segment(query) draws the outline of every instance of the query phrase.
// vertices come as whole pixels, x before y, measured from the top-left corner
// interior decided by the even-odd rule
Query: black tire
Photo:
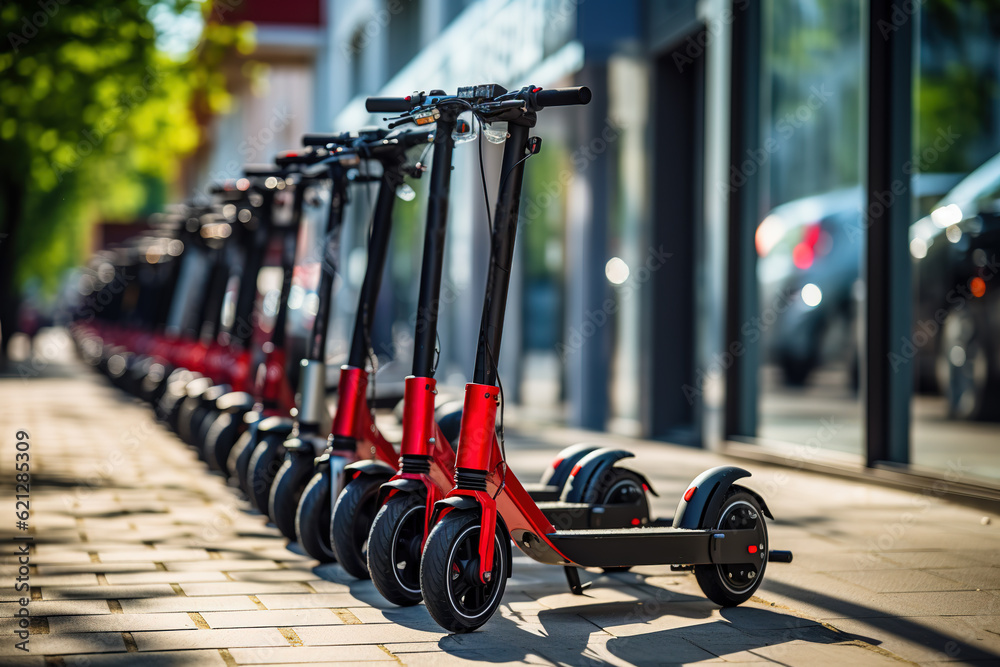
[[[937,358],[937,369],[940,385],[947,404],[949,418],[959,420],[994,420],[998,416],[996,384],[990,361],[988,337],[983,335],[986,328],[976,315],[967,308],[950,313],[945,320],[942,328],[941,343]]]
[[[257,445],[257,430],[256,425],[251,425],[237,440],[231,451],[227,461],[227,468],[231,479],[235,480],[237,487],[247,495],[246,490],[248,488],[247,477],[250,459]]]
[[[208,435],[214,422],[219,418],[222,413],[213,406],[205,407],[203,414],[200,419],[196,419],[196,423],[193,432],[194,445],[198,451],[201,459],[205,461],[211,470],[219,470],[218,461],[215,459],[213,450],[208,447]]]
[[[330,543],[330,531],[331,509],[329,469],[314,474],[303,492],[296,514],[296,534],[300,546],[306,554],[322,563],[335,562],[336,558]]]
[[[194,398],[187,395],[181,402],[177,412],[176,423],[176,432],[183,442],[191,446],[191,426],[196,412],[199,406],[200,398]]]
[[[267,515],[270,491],[275,476],[283,461],[282,444],[284,440],[283,434],[271,434],[264,437],[258,444],[251,457],[248,470],[247,479],[250,502],[262,513]]]
[[[428,536],[422,555],[420,570],[420,581],[426,607],[434,620],[448,631],[459,633],[475,631],[489,620],[501,603],[510,569],[508,550],[508,539],[498,520],[495,532],[495,551],[490,583],[482,585],[478,580],[478,544],[480,529],[480,517],[478,512],[453,510],[435,525]]]
[[[297,539],[295,523],[297,510],[305,488],[315,471],[314,454],[290,451],[275,476],[268,500],[268,514],[275,525],[286,538],[292,541]]]
[[[362,474],[347,483],[339,496],[333,509],[331,525],[331,543],[338,562],[349,574],[358,579],[368,579],[367,555],[369,544],[369,535],[374,518],[379,508],[376,504],[378,491],[382,484],[390,479],[391,475],[368,475]]]
[[[589,502],[596,504],[638,504],[638,516],[647,519],[650,515],[648,501],[648,497],[643,487],[643,479],[632,471],[624,468],[612,467],[598,480],[593,489],[588,490],[587,497]],[[627,572],[632,568],[628,566],[602,567],[603,572],[609,574]]]
[[[368,570],[375,588],[388,602],[401,606],[412,606],[421,602],[420,577],[421,547],[423,542],[425,515],[425,497],[414,493],[396,493],[380,508],[374,519],[369,536],[368,561]]]
[[[221,471],[226,478],[230,476],[228,465],[229,456],[237,440],[242,414],[220,413],[212,423],[205,437],[205,444],[209,465],[215,469]]]
[[[716,529],[754,528],[759,534],[758,552],[753,556],[748,555],[748,563],[719,565],[712,564],[694,565],[694,574],[699,585],[706,597],[723,607],[737,606],[750,599],[761,583],[767,563],[768,543],[765,519],[758,502],[752,495],[739,487],[732,487],[727,493],[717,518],[709,527]]]

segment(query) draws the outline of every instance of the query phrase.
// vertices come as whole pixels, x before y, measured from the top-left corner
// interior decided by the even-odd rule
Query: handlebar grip
[[[366,99],[366,110],[370,112],[403,112],[410,111],[412,107],[411,99],[399,97],[370,97]]]
[[[282,171],[278,165],[267,163],[251,163],[243,166],[243,172],[245,177],[258,177],[277,176],[282,174]]]
[[[415,146],[421,144],[428,143],[433,140],[434,130],[426,130],[424,131],[414,131],[403,134],[400,140],[403,145],[409,147]]]
[[[275,164],[281,167],[301,163],[305,161],[311,155],[308,152],[286,151],[275,156],[274,160]]]
[[[307,133],[302,136],[302,145],[306,147],[313,146],[325,146],[332,143],[337,143],[343,140],[343,136],[341,134],[329,133]]]
[[[580,105],[586,105],[592,100],[592,92],[588,87],[584,86],[579,87],[575,87],[548,89],[544,89],[538,92],[535,97],[536,104],[540,107]]]

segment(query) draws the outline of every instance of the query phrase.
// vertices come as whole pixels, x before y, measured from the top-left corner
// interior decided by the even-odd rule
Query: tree
[[[178,158],[198,146],[199,130],[196,118],[200,109],[225,104],[225,87],[212,69],[232,46],[245,47],[246,28],[207,23],[196,51],[183,58],[174,58],[157,48],[157,33],[150,15],[166,10],[180,14],[200,7],[207,17],[212,7],[192,0],[95,0],[79,3],[62,0],[36,0],[6,4],[0,11],[3,45],[0,49],[0,247],[0,325],[4,333],[0,361],[4,360],[9,333],[14,330],[19,285],[31,276],[42,279],[51,290],[58,281],[62,270],[80,261],[93,221],[128,219],[159,196],[178,168]]]

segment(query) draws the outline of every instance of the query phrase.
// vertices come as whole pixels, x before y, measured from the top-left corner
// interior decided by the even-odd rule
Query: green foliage
[[[182,13],[201,5],[193,0],[92,0],[82,3],[59,0],[6,3],[0,11],[3,45],[0,49],[0,166],[0,229],[13,239],[17,283],[39,277],[51,291],[63,269],[78,262],[87,247],[91,226],[98,221],[126,221],[163,199],[164,186],[176,177],[180,157],[196,148],[200,139],[196,113],[227,105],[224,82],[214,74],[216,65],[232,47],[245,47],[247,30],[242,27],[207,25],[194,52],[178,59],[157,49],[157,33],[151,20],[152,11]]]

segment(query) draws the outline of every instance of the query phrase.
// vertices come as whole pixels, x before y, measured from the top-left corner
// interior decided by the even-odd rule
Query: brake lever
[[[389,123],[387,127],[390,130],[405,124],[414,122],[413,116],[408,116],[406,117],[401,117],[394,121]]]

